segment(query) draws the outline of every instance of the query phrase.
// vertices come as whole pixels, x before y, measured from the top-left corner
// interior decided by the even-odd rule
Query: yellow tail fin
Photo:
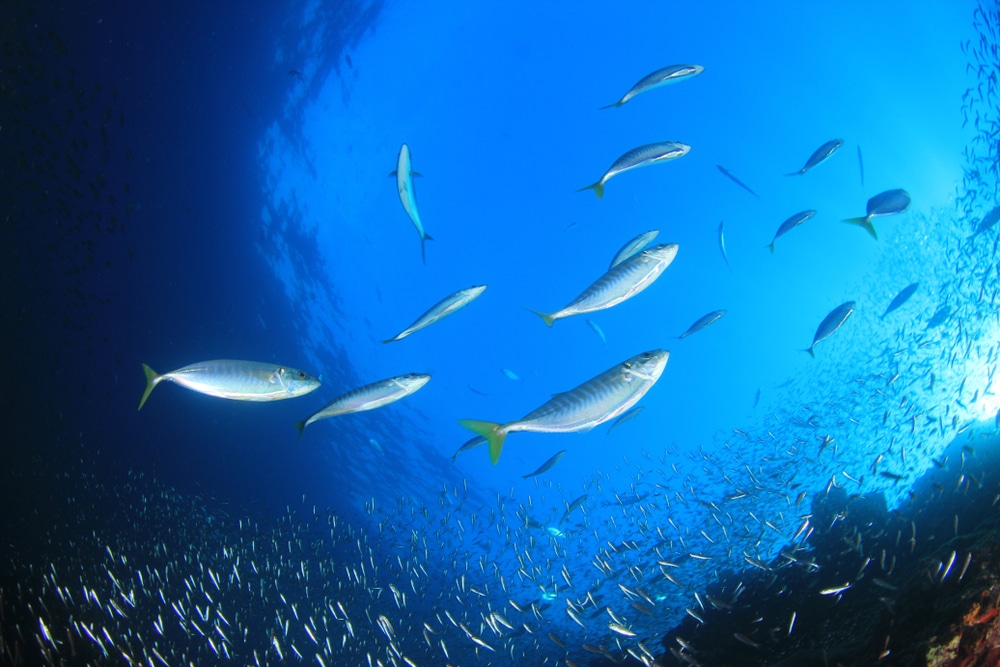
[[[160,378],[158,374],[151,368],[147,364],[143,363],[142,366],[146,380],[146,384],[145,389],[140,401],[138,408],[140,411],[151,392],[158,382]]]
[[[507,434],[499,432],[501,425],[493,422],[486,421],[465,419],[457,422],[462,426],[485,438],[488,442],[491,461],[495,465],[498,461]]]

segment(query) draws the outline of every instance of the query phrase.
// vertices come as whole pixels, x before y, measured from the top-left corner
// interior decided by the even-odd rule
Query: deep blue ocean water
[[[997,7],[970,3],[806,3],[687,5],[672,3],[320,3],[159,6],[9,2],[3,10],[3,334],[8,346],[4,591],[27,577],[53,577],[35,586],[23,646],[67,655],[74,637],[84,662],[122,653],[151,660],[154,639],[169,664],[303,660],[312,664],[441,664],[577,662],[665,652],[659,641],[725,572],[772,561],[789,544],[811,547],[801,528],[816,494],[882,495],[886,508],[905,515],[935,470],[991,490],[997,483],[985,462],[998,419],[997,360],[997,213]],[[513,433],[495,466],[482,447],[451,457],[472,435],[458,419],[513,420],[633,355],[669,348],[670,361],[634,420],[577,434]],[[283,364],[320,376],[324,384],[307,397],[272,403],[224,401],[163,383],[139,412],[143,362],[161,372],[219,357]],[[526,309],[554,312],[600,276],[626,240],[653,228],[678,256],[651,287],[615,308],[545,324]],[[297,444],[293,424],[355,387],[410,372],[431,374],[427,387],[391,406],[312,424]],[[663,140],[688,144],[687,156],[611,177],[601,200],[583,189],[631,148]],[[444,296],[473,284],[489,288],[470,306],[398,343],[382,344]],[[417,204],[427,234],[426,261],[390,174],[404,142],[412,154]],[[701,65],[703,73],[605,110],[644,75],[680,62]],[[865,215],[868,198],[899,187],[913,200],[904,212],[874,219],[878,240],[842,219]],[[823,317],[848,300],[856,306],[840,330],[805,354]],[[844,145],[808,172],[794,176],[815,149],[834,138]],[[808,208],[817,215],[766,248],[782,221]],[[701,316],[723,308],[725,317],[689,338],[676,338]],[[882,316],[894,296],[912,282],[920,285],[901,308]],[[522,479],[561,449],[567,454],[550,472]],[[57,638],[36,640],[39,616],[60,628]]]

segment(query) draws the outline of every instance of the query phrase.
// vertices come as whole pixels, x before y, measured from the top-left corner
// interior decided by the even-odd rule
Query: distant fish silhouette
[[[717,167],[721,172],[735,183],[741,187],[754,196],[759,198],[759,195],[745,184],[739,179],[724,167],[721,165],[717,165]]]
[[[883,318],[890,313],[902,306],[915,292],[919,286],[919,282],[914,282],[902,289],[892,300],[882,316]]]

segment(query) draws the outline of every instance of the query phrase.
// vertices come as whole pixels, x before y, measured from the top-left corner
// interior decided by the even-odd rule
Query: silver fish
[[[659,69],[644,77],[639,81],[616,102],[602,107],[604,109],[621,106],[639,94],[687,79],[697,75],[704,71],[704,67],[699,65],[673,65]]]
[[[613,268],[620,263],[638,252],[644,248],[655,239],[660,230],[651,230],[640,234],[629,241],[620,248],[615,255],[608,269]]]
[[[321,385],[318,379],[299,370],[272,363],[222,359],[195,363],[164,374],[158,374],[146,364],[141,364],[147,381],[138,409],[144,405],[154,387],[162,381],[170,381],[197,392],[216,397],[244,401],[263,402],[287,399],[307,394]]]
[[[562,433],[585,431],[620,415],[638,402],[659,379],[669,358],[669,351],[657,349],[639,354],[615,366],[569,391],[560,393],[521,419],[503,424],[478,420],[460,420],[459,424],[486,438],[489,444],[490,459],[497,464],[507,433],[519,431]]]
[[[679,336],[681,339],[698,332],[722,318],[726,314],[727,310],[717,310],[704,315],[691,325],[684,333]]]
[[[668,141],[641,146],[633,149],[620,156],[608,169],[597,182],[580,189],[578,193],[588,189],[593,189],[599,198],[603,197],[605,183],[612,177],[629,170],[668,161],[686,155],[692,147],[681,143]]]
[[[658,244],[628,258],[605,273],[565,307],[552,313],[543,313],[533,310],[548,326],[552,326],[555,320],[575,315],[607,309],[624,301],[639,293],[651,285],[672,262],[678,252],[678,244]]]
[[[795,227],[807,221],[816,215],[816,210],[806,210],[798,213],[790,217],[783,222],[775,234],[771,242],[768,247],[773,255],[774,252],[774,245],[776,240],[788,232]]]
[[[417,173],[412,171],[410,151],[405,142],[400,149],[397,160],[397,169],[393,173],[396,177],[397,189],[401,203],[420,236],[422,261],[426,264],[425,249],[425,241],[434,239],[424,231],[416,203],[412,177]]]
[[[814,348],[816,344],[825,340],[839,330],[853,312],[855,307],[855,301],[849,301],[837,307],[826,316],[820,324],[816,332],[811,346],[804,350],[814,357]]]
[[[419,330],[431,325],[469,304],[486,290],[488,286],[482,285],[460,290],[444,298],[429,309],[408,327],[392,338],[381,342],[388,343],[400,340]]]
[[[304,421],[294,422],[300,437],[307,426],[317,421],[340,415],[365,411],[381,407],[399,400],[419,390],[431,379],[431,375],[411,373],[376,382],[353,390],[335,399]]]
[[[595,323],[591,320],[587,318],[586,322],[590,327],[601,339],[605,346],[607,345],[606,337],[602,329]]]
[[[785,175],[787,176],[802,175],[828,158],[845,143],[840,139],[835,139],[826,142],[812,153],[804,165],[800,170]]]
[[[871,222],[873,218],[901,213],[907,209],[911,202],[909,194],[904,189],[894,189],[877,194],[868,200],[866,210],[866,216],[861,217],[844,219],[843,222],[860,226],[865,229],[877,240],[877,233]]]
[[[619,426],[633,419],[639,415],[643,409],[643,406],[635,406],[618,417],[609,428],[606,435],[610,435],[613,430]]]
[[[452,458],[453,462],[456,460],[458,455],[481,445],[486,444],[486,439],[481,436],[476,436],[465,442],[453,455]]]
[[[566,453],[566,450],[561,450],[547,460],[537,469],[533,472],[522,476],[522,479],[526,479],[532,477],[545,473],[556,465]]]

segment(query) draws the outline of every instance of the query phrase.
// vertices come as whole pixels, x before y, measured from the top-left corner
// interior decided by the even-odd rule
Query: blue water
[[[226,523],[226,549],[262,548],[292,559],[269,535],[308,534],[316,516],[339,517],[343,549],[302,551],[328,582],[347,576],[340,595],[361,635],[320,654],[358,665],[390,636],[371,619],[385,614],[406,654],[441,660],[437,637],[425,645],[421,623],[429,622],[464,663],[594,658],[579,646],[655,645],[721,570],[769,560],[794,539],[811,496],[838,485],[848,493],[883,494],[890,510],[907,502],[911,486],[955,440],[992,434],[997,413],[996,227],[969,238],[997,202],[997,171],[989,137],[998,115],[990,76],[1000,65],[975,59],[996,40],[975,3],[783,3],[779,4],[571,3],[351,3],[297,2],[257,6],[75,6],[70,11],[21,2],[6,6],[5,164],[4,335],[9,342],[9,480],[62,474],[97,505],[130,507],[122,480],[147,479],[177,511],[176,522],[190,531],[199,512]],[[457,420],[511,421],[640,351],[669,348],[669,364],[633,421],[573,435],[513,433],[494,467],[483,447],[450,458],[471,435]],[[324,385],[307,397],[270,404],[228,402],[164,384],[139,413],[143,362],[162,372],[216,357],[290,365],[321,377]],[[680,248],[676,260],[649,289],[614,308],[545,325],[525,308],[554,312],[600,276],[621,244],[652,228]],[[395,405],[312,424],[297,445],[293,424],[354,387],[412,371],[433,376],[428,386]],[[692,146],[681,159],[613,176],[601,200],[583,189],[632,147],[669,140]],[[382,344],[445,295],[479,283],[489,289],[466,309],[397,343]],[[389,175],[403,142],[412,151],[417,203],[427,233],[426,258]],[[703,65],[704,73],[604,110],[643,76],[675,62]],[[913,198],[906,212],[874,219],[878,240],[842,219],[864,215],[868,198],[897,187]],[[261,625],[247,619],[243,661],[278,659],[270,643],[277,586],[264,599]],[[607,615],[578,624],[562,610],[568,598],[591,614],[609,604],[639,636],[609,632]],[[820,321],[847,300],[857,306],[842,328],[806,355]],[[838,137],[844,146],[805,175],[791,176],[821,144]],[[491,609],[538,629],[499,634],[483,623]],[[9,496],[25,520],[61,493]],[[808,208],[816,216],[766,248],[783,220]],[[618,585],[646,590],[657,613],[637,613]],[[280,631],[288,610],[276,612],[283,646],[318,651],[306,635]],[[691,338],[677,339],[700,316],[723,308],[728,314]],[[447,609],[499,652],[488,653],[442,615]],[[681,557],[677,587],[659,576],[656,561]],[[920,287],[901,308],[882,317],[893,296],[913,281]],[[508,600],[551,604],[539,617],[513,610]],[[16,541],[38,551],[40,569],[52,558],[29,531]],[[564,448],[565,457],[544,476],[521,479]],[[385,590],[390,582],[411,597],[405,612]],[[121,524],[142,530],[142,519],[123,511]],[[719,172],[720,164],[755,192],[756,197]],[[568,503],[586,494],[582,506],[561,521]],[[718,248],[723,221],[729,266]]]

